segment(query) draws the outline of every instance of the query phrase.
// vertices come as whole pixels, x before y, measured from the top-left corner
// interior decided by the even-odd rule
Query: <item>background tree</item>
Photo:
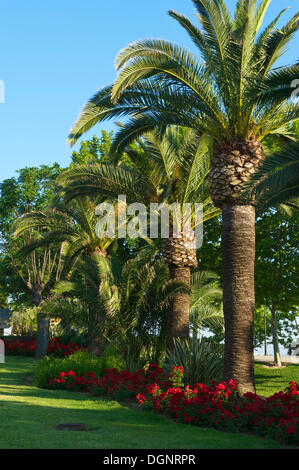
[[[19,250],[38,238],[40,234],[36,231],[17,241],[13,238],[13,227],[16,219],[27,211],[46,208],[55,195],[55,180],[61,169],[57,163],[51,166],[42,165],[41,167],[27,167],[18,171],[18,176],[3,181],[0,186],[1,195],[0,200],[0,222],[2,263],[1,264],[1,280],[4,289],[10,298],[10,302],[13,300],[18,302],[19,306],[25,307],[33,304],[35,307],[39,307],[43,296],[47,291],[52,282],[59,279],[62,265],[61,246],[53,245],[44,250],[36,250],[29,255],[28,254],[21,259],[18,255]],[[37,341],[36,356],[46,355],[49,323],[49,317],[39,312],[38,317]]]
[[[101,137],[95,135],[89,140],[85,141],[81,141],[80,147],[79,151],[73,151],[71,157],[71,162],[70,166],[94,163],[109,163],[111,158],[111,149],[113,132],[108,132],[102,129],[100,133]]]
[[[256,297],[258,306],[266,306],[267,310],[271,313],[272,333],[272,340],[274,351],[274,360],[277,365],[281,365],[279,350],[279,329],[281,333],[281,341],[285,344],[290,343],[290,337],[287,333],[291,325],[294,327],[294,323],[298,305],[298,296],[297,294],[299,286],[298,266],[299,226],[299,213],[294,213],[292,217],[287,218],[278,211],[274,209],[270,209],[258,216],[257,223],[257,246],[256,269]]]
[[[42,165],[39,167],[26,167],[17,171],[18,176],[3,180],[0,184],[0,229],[2,237],[6,239],[12,234],[12,226],[17,217],[32,210],[41,210],[47,208],[51,201],[55,195],[55,182],[56,178],[62,169],[56,162],[52,166]]]

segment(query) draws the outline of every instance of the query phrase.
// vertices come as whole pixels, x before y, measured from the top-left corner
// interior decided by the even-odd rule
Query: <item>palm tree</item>
[[[181,291],[186,291],[186,287],[182,284],[169,281],[167,268],[162,260],[154,260],[144,264],[137,260],[130,260],[124,263],[113,257],[108,258],[98,254],[91,258],[85,257],[80,259],[75,268],[73,279],[58,282],[52,291],[53,295],[51,300],[47,302],[46,307],[55,310],[57,301],[62,295],[77,299],[90,310],[97,309],[101,312],[101,320],[97,325],[93,325],[93,316],[90,320],[92,325],[97,330],[97,336],[103,336],[107,344],[110,343],[117,347],[129,368],[134,370],[134,364],[141,366],[142,356],[151,361],[159,360],[163,351],[165,327],[165,311],[172,296]],[[80,280],[80,276],[76,276],[75,272],[79,273],[89,280],[88,289],[84,289]]]
[[[113,148],[120,149],[141,134],[154,128],[174,124],[192,128],[208,139],[211,157],[210,190],[215,206],[222,210],[222,242],[224,295],[223,304],[226,328],[224,379],[237,379],[239,394],[255,390],[253,351],[255,223],[255,201],[242,198],[244,186],[250,175],[254,174],[264,159],[263,143],[268,135],[273,135],[279,140],[293,138],[289,124],[299,118],[299,105],[290,101],[293,90],[292,85],[299,73],[299,64],[274,68],[275,64],[298,29],[298,13],[281,28],[276,27],[284,10],[268,25],[261,30],[263,19],[272,0],[263,0],[257,5],[256,0],[238,0],[233,16],[223,0],[193,0],[199,22],[198,27],[184,16],[173,11],[168,12],[186,31],[198,49],[200,57],[193,55],[186,49],[167,41],[150,39],[134,42],[119,53],[115,63],[119,73],[114,84],[101,90],[87,103],[69,135],[69,142],[73,145],[81,135],[97,123],[106,119],[131,116],[125,127],[116,133]]]
[[[162,236],[162,255],[169,268],[171,280],[180,282],[190,286],[190,277],[191,269],[197,267],[196,249],[194,241],[194,229],[196,224],[202,224],[202,218],[193,216],[188,232],[182,222],[185,203],[203,203],[203,221],[215,216],[220,213],[212,203],[209,193],[207,176],[209,171],[209,160],[206,155],[207,151],[205,140],[199,138],[196,131],[171,126],[161,135],[157,130],[143,135],[139,142],[139,149],[125,148],[132,165],[128,168],[105,165],[77,166],[62,173],[59,180],[63,191],[64,197],[68,200],[83,194],[98,194],[105,195],[109,198],[124,194],[128,202],[141,202],[148,208],[153,204],[179,205],[180,211],[177,219],[171,212],[169,232],[163,235],[157,233],[155,237]],[[185,292],[178,292],[172,299],[168,317],[167,334],[167,347],[172,349],[174,337],[189,338],[189,294]]]
[[[26,247],[26,250],[32,252],[38,248],[44,247],[46,249],[52,244],[63,243],[63,251],[64,269],[70,276],[75,264],[82,256],[86,256],[91,259],[99,254],[106,256],[107,249],[113,240],[106,237],[97,237],[95,229],[96,222],[94,214],[98,199],[94,199],[84,196],[73,200],[67,204],[62,199],[53,201],[53,206],[44,211],[34,211],[26,213],[17,220],[15,230],[14,236],[19,237],[33,230],[39,230],[42,235],[36,240]],[[89,306],[91,310],[89,314],[93,319],[94,325],[89,324],[88,335],[88,347],[91,353],[100,354],[104,348],[102,338],[97,335],[96,325],[100,320],[101,311],[90,303]],[[87,289],[88,287],[92,292],[91,279],[86,277]]]
[[[197,336],[204,328],[206,328],[218,331],[224,334],[224,319],[222,305],[222,300],[223,294],[222,289],[218,284],[219,276],[215,273],[211,271],[199,271],[192,273],[191,278],[190,314],[190,323],[192,330],[193,336]]]

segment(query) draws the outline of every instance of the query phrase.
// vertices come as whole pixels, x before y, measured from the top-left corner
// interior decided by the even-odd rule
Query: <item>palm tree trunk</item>
[[[222,246],[223,268],[223,304],[225,323],[224,380],[232,379],[238,381],[238,394],[242,395],[247,392],[255,392],[254,367],[254,336],[254,310],[255,304],[254,281],[255,237],[255,208],[251,205],[226,205],[223,210],[222,217]]]
[[[185,339],[189,339],[189,320],[190,298],[189,293],[179,292],[174,295],[171,302],[168,314],[166,342],[166,347],[170,352],[173,348],[175,338]],[[181,267],[174,265],[170,265],[169,268],[170,277],[171,281],[175,281],[184,283],[189,287],[191,280],[190,267],[187,266]]]
[[[103,354],[105,347],[105,341],[102,335],[101,336],[97,330],[95,330],[95,329],[99,320],[97,316],[95,314],[94,317],[94,323],[88,326],[88,343],[87,348],[89,353],[95,355],[99,357]]]
[[[105,340],[98,330],[98,326],[101,320],[101,314],[92,307],[90,307],[90,319],[88,327],[88,343],[87,348],[90,353],[99,357],[103,354],[105,347]],[[93,247],[92,251],[90,252],[90,256],[92,260],[97,258],[98,256],[102,256],[106,257],[106,252],[102,250],[98,247]],[[87,286],[91,282],[87,279],[86,279]]]

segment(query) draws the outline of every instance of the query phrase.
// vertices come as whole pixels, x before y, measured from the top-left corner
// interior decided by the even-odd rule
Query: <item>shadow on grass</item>
[[[255,379],[258,393],[262,395],[269,396],[279,391],[283,391],[288,386],[291,381],[298,382],[299,380],[299,365],[289,364],[285,367],[281,368],[269,367],[267,363],[255,363]]]
[[[226,433],[209,429],[198,428],[194,426],[174,423],[162,416],[151,413],[134,411],[126,408],[113,401],[110,407],[105,409],[104,404],[91,402],[81,403],[83,408],[53,406],[43,403],[38,404],[24,403],[17,401],[5,401],[5,408],[0,406],[2,419],[0,425],[0,448],[61,449],[194,449],[279,449],[279,445],[273,441],[264,440],[254,436]],[[57,430],[55,426],[66,423],[81,423],[86,425],[92,430],[88,431],[75,431]]]
[[[0,448],[5,449],[136,449],[274,449],[280,448],[278,443],[252,436],[222,432],[188,425],[175,423],[166,417],[150,412],[145,412],[131,409],[115,401],[74,392],[41,389],[33,386],[24,385],[26,375],[32,371],[35,363],[32,359],[28,360],[15,358],[10,360],[0,368]],[[93,431],[75,431],[57,430],[55,426],[66,423],[84,423]]]
[[[112,448],[125,447],[130,448],[131,444],[135,447],[143,448],[145,438],[149,440],[156,448],[163,439],[163,423],[159,423],[155,416],[148,416],[146,422],[142,422],[142,418],[136,422],[136,416],[124,408],[94,409],[82,408],[77,409],[70,407],[57,407],[24,403],[12,401],[5,401],[5,411],[1,410],[2,419],[0,426],[0,448],[53,448],[57,449],[78,448]],[[67,423],[85,423],[92,431],[71,431],[57,430],[55,426]],[[157,434],[156,438],[152,439],[153,432]]]

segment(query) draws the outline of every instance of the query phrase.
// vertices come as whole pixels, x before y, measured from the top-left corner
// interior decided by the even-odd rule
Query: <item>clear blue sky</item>
[[[66,137],[82,106],[98,89],[111,83],[115,79],[114,61],[116,54],[130,42],[147,37],[153,37],[171,40],[194,50],[193,46],[183,29],[167,15],[167,10],[172,9],[184,14],[196,22],[192,0],[154,0],[150,2],[133,0],[115,0],[111,1],[103,0],[53,0],[49,2],[42,0],[13,0],[1,4],[0,49],[0,78],[5,84],[5,103],[0,104],[0,153],[1,169],[0,180],[14,176],[17,169],[27,166],[36,166],[57,162],[62,166],[67,166],[70,161],[71,149],[66,146]],[[267,23],[283,8],[290,5],[290,10],[284,14],[284,22],[297,11],[296,0],[273,0],[266,18]],[[284,63],[296,62],[298,55],[298,37],[285,57]],[[113,124],[108,122],[101,127],[109,130],[113,128]],[[87,138],[99,131],[99,126],[84,137]],[[228,5],[233,8],[236,0],[228,0]],[[80,148],[78,143],[74,149]]]

